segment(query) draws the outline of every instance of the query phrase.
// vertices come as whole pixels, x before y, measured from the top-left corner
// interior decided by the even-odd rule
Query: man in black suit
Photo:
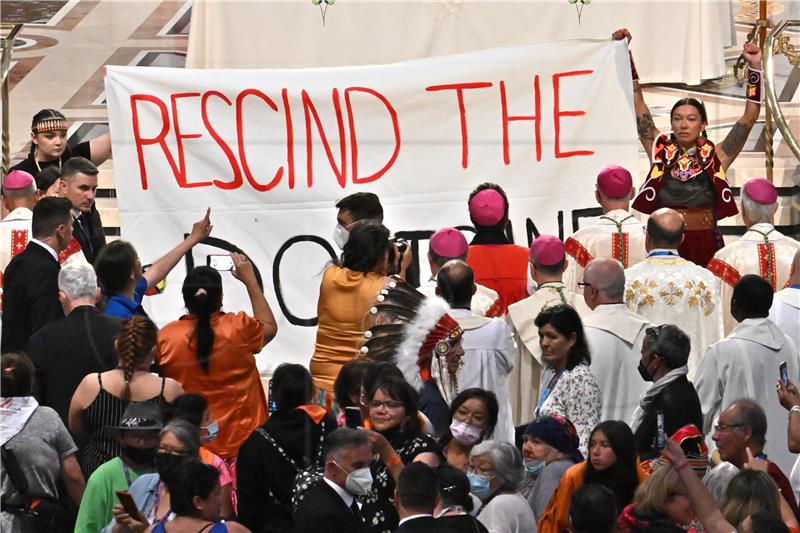
[[[400,520],[396,533],[431,533],[439,531],[438,525],[432,514],[437,503],[438,493],[438,480],[435,471],[422,462],[414,462],[405,467],[399,477],[394,498]]]
[[[366,431],[340,427],[328,435],[325,441],[325,454],[324,479],[311,488],[299,505],[295,514],[294,533],[363,533],[367,531],[354,495],[365,495],[371,487],[372,479],[369,468],[373,455],[373,450]]]
[[[95,204],[96,191],[98,186],[98,168],[89,160],[82,157],[72,157],[65,162],[62,169],[60,188],[60,194],[69,200],[72,206],[72,211],[74,235],[79,244],[86,259],[90,264],[94,264],[96,256],[106,243],[104,231],[100,217]]]
[[[71,206],[68,200],[61,198],[44,198],[34,205],[32,223],[32,238],[24,251],[12,259],[5,271],[3,300],[4,306],[2,328],[2,352],[24,351],[27,347],[30,336],[42,327],[63,317],[63,313],[58,297],[58,275],[60,268],[57,254],[68,247],[72,235]]]
[[[121,320],[102,314],[95,306],[99,293],[96,274],[90,264],[75,262],[62,268],[58,276],[58,296],[66,317],[43,327],[31,337],[28,347],[28,353],[36,368],[36,376],[39,387],[39,403],[53,408],[67,426],[69,405],[73,394],[83,378],[88,374],[110,370],[117,366],[118,359],[114,343],[121,326]]]

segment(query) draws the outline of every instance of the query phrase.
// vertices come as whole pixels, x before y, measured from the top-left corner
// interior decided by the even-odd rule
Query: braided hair
[[[66,118],[60,111],[53,109],[42,109],[33,116],[32,120],[31,131],[42,121],[49,118],[66,120]],[[31,141],[31,147],[27,158],[33,159],[35,156],[35,152],[37,145]]]
[[[115,343],[118,354],[120,365],[123,371],[123,377],[125,385],[123,400],[130,401],[130,382],[134,373],[150,356],[156,344],[158,328],[146,317],[136,315],[124,321]]]

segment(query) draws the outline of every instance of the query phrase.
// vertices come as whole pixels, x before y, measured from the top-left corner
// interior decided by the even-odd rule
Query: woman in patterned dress
[[[396,376],[387,376],[379,381],[372,390],[367,392],[367,403],[374,432],[370,435],[375,448],[380,451],[379,458],[374,459],[370,467],[373,479],[372,487],[366,496],[361,511],[369,533],[393,532],[398,526],[399,518],[393,504],[393,499],[396,482],[403,465],[416,461],[423,461],[433,467],[438,466],[442,460],[439,448],[435,440],[421,431],[417,413],[418,393],[404,380]]]

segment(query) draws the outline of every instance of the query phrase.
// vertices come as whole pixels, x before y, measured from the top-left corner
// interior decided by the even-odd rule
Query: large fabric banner
[[[313,351],[320,274],[335,253],[332,236],[336,221],[335,201],[353,192],[368,191],[380,195],[389,230],[413,238],[423,277],[427,276],[427,236],[442,226],[468,226],[467,195],[477,185],[488,180],[502,184],[510,197],[510,214],[516,242],[526,246],[531,233],[571,233],[573,218],[594,205],[594,179],[599,169],[617,163],[637,172],[638,157],[628,55],[622,42],[567,40],[548,43],[439,57],[380,66],[284,70],[209,70],[108,67],[106,86],[123,239],[134,242],[143,263],[152,262],[181,240],[208,206],[212,207],[213,239],[193,250],[192,257],[173,271],[163,294],[146,299],[146,306],[160,325],[184,313],[180,289],[187,265],[206,264],[206,255],[239,248],[254,260],[279,323],[279,334],[260,357],[261,369],[286,361],[307,363]],[[228,273],[223,273],[225,310],[250,309],[245,289]]]

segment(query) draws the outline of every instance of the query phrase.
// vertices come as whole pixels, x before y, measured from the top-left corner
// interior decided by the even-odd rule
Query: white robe
[[[639,397],[649,388],[650,383],[644,381],[637,370],[641,355],[641,350],[646,328],[651,325],[647,318],[627,310],[625,303],[600,305],[583,317],[586,338],[591,354],[591,370],[597,381],[601,391],[603,401],[601,420],[620,420],[628,422],[639,403]]]
[[[13,257],[22,252],[26,247],[32,236],[31,226],[32,222],[32,210],[22,207],[12,210],[0,223],[0,272],[3,272]]]
[[[753,399],[765,410],[767,417],[767,430],[765,451],[770,459],[784,472],[791,472],[795,457],[788,451],[787,440],[788,417],[786,411],[779,403],[776,390],[781,362],[786,361],[790,379],[797,383],[800,370],[800,355],[793,341],[767,318],[745,319],[723,340],[710,347],[702,360],[694,384],[700,400],[704,419],[704,430],[710,448],[714,446],[710,438],[713,428],[721,412],[737,399],[748,398]]]
[[[498,293],[492,289],[476,283],[476,291],[471,300],[471,311],[475,314],[481,316],[486,316],[486,314],[498,300]],[[437,286],[435,279],[430,279],[421,285],[417,290],[427,297],[431,297],[436,295],[435,291]]]
[[[794,287],[790,287],[774,293],[773,304],[770,310],[769,317],[778,327],[794,341],[796,345],[800,348],[800,288]]]
[[[541,378],[543,369],[538,329],[533,322],[543,308],[557,304],[566,303],[573,306],[582,317],[589,312],[582,296],[568,291],[562,282],[548,282],[539,287],[531,296],[509,306],[508,311],[508,321],[516,342],[517,349],[514,359],[514,368],[510,377],[510,394],[514,425],[526,424],[530,422],[539,399]]]
[[[733,288],[740,277],[749,274],[756,274],[770,282],[774,291],[779,291],[785,286],[789,278],[791,267],[795,253],[800,247],[800,242],[786,236],[777,231],[772,224],[761,223],[751,226],[741,238],[719,250],[709,264],[707,268],[717,276],[723,311],[724,332],[727,336],[737,324],[730,311],[730,304]],[[768,257],[774,257],[774,266],[769,262]]]
[[[578,283],[582,281],[583,271],[588,262],[597,258],[616,258],[622,262],[624,269],[632,266],[643,260],[647,255],[644,242],[645,238],[642,225],[637,217],[628,211],[619,209],[610,211],[597,219],[592,225],[580,229],[565,241],[565,245],[569,258],[567,269],[564,274],[563,281],[570,291],[582,294],[582,289],[578,288]]]
[[[495,392],[499,407],[498,420],[493,436],[494,439],[514,443],[514,426],[511,419],[511,409],[508,390],[508,376],[513,367],[512,357],[516,349],[512,335],[504,319],[500,318],[489,318],[477,316],[467,309],[452,309],[449,313],[464,329],[462,346],[465,353],[462,359],[462,365],[458,372],[458,392],[475,387]]]
[[[688,379],[691,381],[702,357],[708,347],[722,338],[722,325],[721,306],[714,276],[707,270],[678,256],[675,250],[658,250],[651,250],[649,258],[625,271],[626,283],[625,300],[629,309],[642,315],[655,324],[674,324],[684,331],[691,339],[691,350],[688,363],[689,369]],[[673,255],[657,255],[669,252]]]

